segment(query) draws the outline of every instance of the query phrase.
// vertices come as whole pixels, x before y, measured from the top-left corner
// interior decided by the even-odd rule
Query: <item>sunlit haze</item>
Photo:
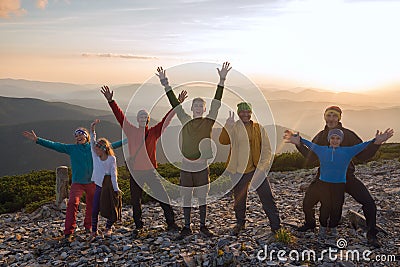
[[[400,1],[342,1],[338,0],[324,1],[315,0],[303,1],[195,1],[188,0],[172,1],[81,1],[70,0],[29,1],[1,0],[0,5],[0,54],[2,63],[0,67],[0,78],[9,78],[77,83],[114,84],[143,82],[153,75],[156,66],[170,67],[182,63],[197,61],[218,63],[229,59],[235,68],[260,84],[287,82],[297,86],[305,86],[336,91],[365,91],[396,83],[400,76],[400,36],[397,29],[400,24]]]

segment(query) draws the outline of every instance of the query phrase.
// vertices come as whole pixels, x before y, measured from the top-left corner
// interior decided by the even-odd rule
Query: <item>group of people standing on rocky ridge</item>
[[[210,187],[208,160],[214,156],[211,147],[211,133],[221,105],[225,80],[231,68],[227,61],[218,70],[219,80],[209,113],[205,116],[206,102],[203,98],[197,97],[193,99],[191,107],[192,116],[181,107],[187,96],[185,89],[176,97],[169,83],[165,70],[161,67],[157,68],[157,74],[172,107],[160,122],[149,128],[150,114],[144,109],[139,110],[136,117],[138,126],[129,121],[114,99],[108,86],[103,86],[101,90],[122,129],[127,137],[128,155],[125,160],[130,173],[130,189],[135,227],[133,235],[137,236],[144,226],[142,215],[141,200],[144,183],[157,195],[157,199],[164,212],[168,231],[179,231],[177,241],[192,234],[191,221],[191,209],[193,193],[198,197],[200,220],[200,232],[207,237],[216,236],[206,224],[207,210],[207,198]],[[309,161],[319,160],[320,166],[314,181],[308,187],[303,202],[303,210],[305,214],[305,223],[296,230],[307,231],[316,227],[314,206],[321,201],[319,238],[324,238],[328,232],[333,235],[337,235],[336,228],[340,220],[345,192],[349,193],[355,200],[361,204],[367,221],[368,229],[367,237],[369,244],[379,247],[376,224],[376,205],[367,188],[354,174],[355,168],[351,160],[353,156],[364,161],[373,156],[381,144],[393,135],[392,128],[382,132],[377,131],[375,138],[365,143],[352,131],[343,127],[340,121],[342,114],[340,107],[332,106],[327,108],[324,114],[326,126],[311,142],[300,137],[298,133],[287,130],[284,136],[286,142],[295,144],[300,153]],[[96,139],[95,125],[100,121],[96,120],[91,125],[90,132],[84,128],[78,128],[74,133],[76,144],[62,144],[37,137],[34,132],[24,132],[24,136],[43,146],[69,155],[71,160],[72,181],[66,214],[64,235],[70,241],[76,226],[76,217],[81,196],[86,193],[86,211],[84,225],[87,233],[91,233],[92,239],[98,235],[97,225],[99,213],[107,218],[105,235],[111,235],[113,223],[121,218],[121,194],[118,186],[116,160],[112,149],[122,146],[123,141],[111,143],[105,138]],[[281,227],[280,216],[267,175],[269,167],[272,163],[273,157],[266,130],[260,125],[252,120],[252,105],[245,101],[236,105],[239,119],[235,121],[235,114],[231,111],[219,137],[219,143],[231,146],[225,170],[232,179],[236,224],[231,230],[231,235],[238,235],[245,228],[247,193],[251,183],[255,188],[270,223],[271,231],[275,234]],[[183,157],[180,174],[180,185],[182,189],[184,224],[182,228],[177,225],[174,212],[171,206],[169,197],[157,173],[156,148],[157,141],[176,113],[182,125],[181,136],[181,150]]]

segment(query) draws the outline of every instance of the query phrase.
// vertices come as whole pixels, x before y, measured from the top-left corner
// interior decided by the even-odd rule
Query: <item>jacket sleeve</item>
[[[181,104],[176,97],[171,87],[171,86],[168,85],[164,87],[164,88],[169,101],[173,109],[176,113],[178,118],[182,124],[183,125],[185,124],[192,119],[183,109],[182,105]]]
[[[303,143],[301,141],[300,145],[296,145],[296,147],[300,153],[304,156],[306,160],[306,164],[309,164],[318,160],[318,156]],[[322,131],[316,135],[313,139],[312,142],[316,144],[322,134]]]
[[[220,134],[219,139],[220,144],[225,145],[227,145],[231,144],[230,136],[228,132],[229,131],[232,135],[232,129],[229,129],[227,130],[226,124],[222,129]]]
[[[307,145],[308,149],[312,151],[318,156],[321,154],[323,147],[307,140],[303,138],[301,138],[301,143],[303,143],[306,147]]]
[[[218,84],[214,98],[211,103],[210,111],[208,115],[205,117],[207,117],[215,121],[218,115],[218,112],[221,106],[221,101],[224,87],[219,85]]]
[[[170,109],[159,123],[153,127],[152,128],[152,132],[153,130],[156,137],[157,138],[159,138],[165,129],[170,123],[172,119],[175,114],[175,112],[172,108],[171,111]]]
[[[94,160],[97,155],[95,152],[95,149],[96,139],[97,141],[96,137],[96,133],[94,130],[93,133],[90,129],[90,133],[91,141],[90,139],[91,152],[93,160]]]
[[[257,169],[262,170],[260,171],[265,171],[270,164],[273,159],[272,151],[269,139],[266,130],[260,125],[259,124],[261,136],[261,150],[260,159],[257,165]]]
[[[72,144],[65,144],[57,142],[55,142],[41,138],[38,138],[36,142],[38,144],[45,147],[56,151],[61,153],[70,154],[70,153],[72,146],[76,146]]]
[[[349,155],[351,158],[358,154],[365,149],[372,143],[376,140],[374,139],[372,139],[372,140],[355,145],[350,147],[345,147],[348,148]]]
[[[127,142],[127,138],[125,138],[125,139],[111,143],[111,147],[114,149],[119,148],[126,144]]]
[[[367,147],[355,156],[358,160],[365,161],[373,157],[376,153],[380,147],[380,145],[374,144],[372,141]],[[354,145],[362,143],[362,139],[353,132],[351,131],[350,130],[352,141],[353,139]]]
[[[117,167],[116,158],[115,156],[111,156],[112,160],[111,167],[111,180],[113,187],[114,191],[119,191],[119,189],[117,179]]]
[[[118,105],[117,104],[115,100],[112,100],[109,104],[114,114],[121,127],[125,133],[126,135],[127,133],[126,131],[127,127],[134,127],[127,119],[125,115]]]

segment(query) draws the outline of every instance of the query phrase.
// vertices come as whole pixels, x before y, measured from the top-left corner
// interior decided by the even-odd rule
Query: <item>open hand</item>
[[[285,130],[283,137],[285,143],[291,143],[297,145],[301,144],[300,143],[300,137],[299,133],[294,133],[293,131],[289,130]]]
[[[234,120],[235,113],[233,111],[229,111],[229,116],[226,121],[226,126],[231,127],[235,124],[235,118]]]
[[[159,77],[160,81],[166,79],[166,72],[161,66],[157,68],[157,73],[155,74]]]
[[[187,92],[186,90],[182,90],[179,94],[178,97],[178,101],[181,103],[185,102],[184,101],[188,96],[187,97]]]
[[[98,119],[96,119],[92,122],[91,127],[92,133],[94,131],[95,127],[95,125],[99,123],[101,121]]]
[[[35,143],[38,139],[38,138],[33,130],[32,129],[29,133],[29,131],[25,131],[23,132],[23,136],[30,140],[34,141]]]
[[[228,72],[233,68],[231,66],[230,68],[230,63],[228,62],[224,62],[221,69],[217,68],[218,73],[220,77],[220,79],[225,80]]]
[[[389,128],[384,131],[385,132],[380,132],[378,129],[375,136],[375,140],[374,144],[379,144],[379,145],[383,143],[393,136],[394,132],[394,130],[390,128]]]
[[[109,87],[107,86],[103,86],[101,90],[101,92],[107,100],[107,101],[111,102],[109,101],[112,101],[113,95],[113,91],[110,91]]]

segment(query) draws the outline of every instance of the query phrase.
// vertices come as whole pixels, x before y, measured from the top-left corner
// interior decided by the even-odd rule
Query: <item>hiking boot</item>
[[[320,239],[325,239],[327,234],[327,227],[320,226],[318,237]]]
[[[74,240],[74,236],[71,234],[66,234],[63,240],[64,243],[72,243]]]
[[[243,224],[236,224],[232,229],[230,232],[230,235],[233,236],[238,236],[241,231],[245,229],[245,225]]]
[[[91,232],[88,240],[90,241],[88,242],[92,242],[98,237],[103,237],[103,235],[101,231],[98,230],[94,232]]]
[[[369,245],[374,247],[375,248],[380,248],[381,246],[381,244],[376,236],[367,236],[368,244]]]
[[[132,238],[135,239],[139,237],[140,235],[141,234],[142,234],[144,230],[143,226],[140,228],[133,229],[132,234]]]
[[[209,237],[215,237],[215,233],[214,233],[205,226],[200,226],[200,231],[204,236]]]
[[[304,223],[304,224],[297,228],[296,230],[300,232],[305,232],[309,230],[314,230],[316,226],[315,224],[310,224]]]
[[[182,240],[186,237],[192,234],[192,231],[190,227],[185,227],[187,226],[183,227],[179,235],[175,240]]]
[[[176,231],[180,231],[182,229],[174,222],[167,225],[167,231],[172,231],[172,232]]]

